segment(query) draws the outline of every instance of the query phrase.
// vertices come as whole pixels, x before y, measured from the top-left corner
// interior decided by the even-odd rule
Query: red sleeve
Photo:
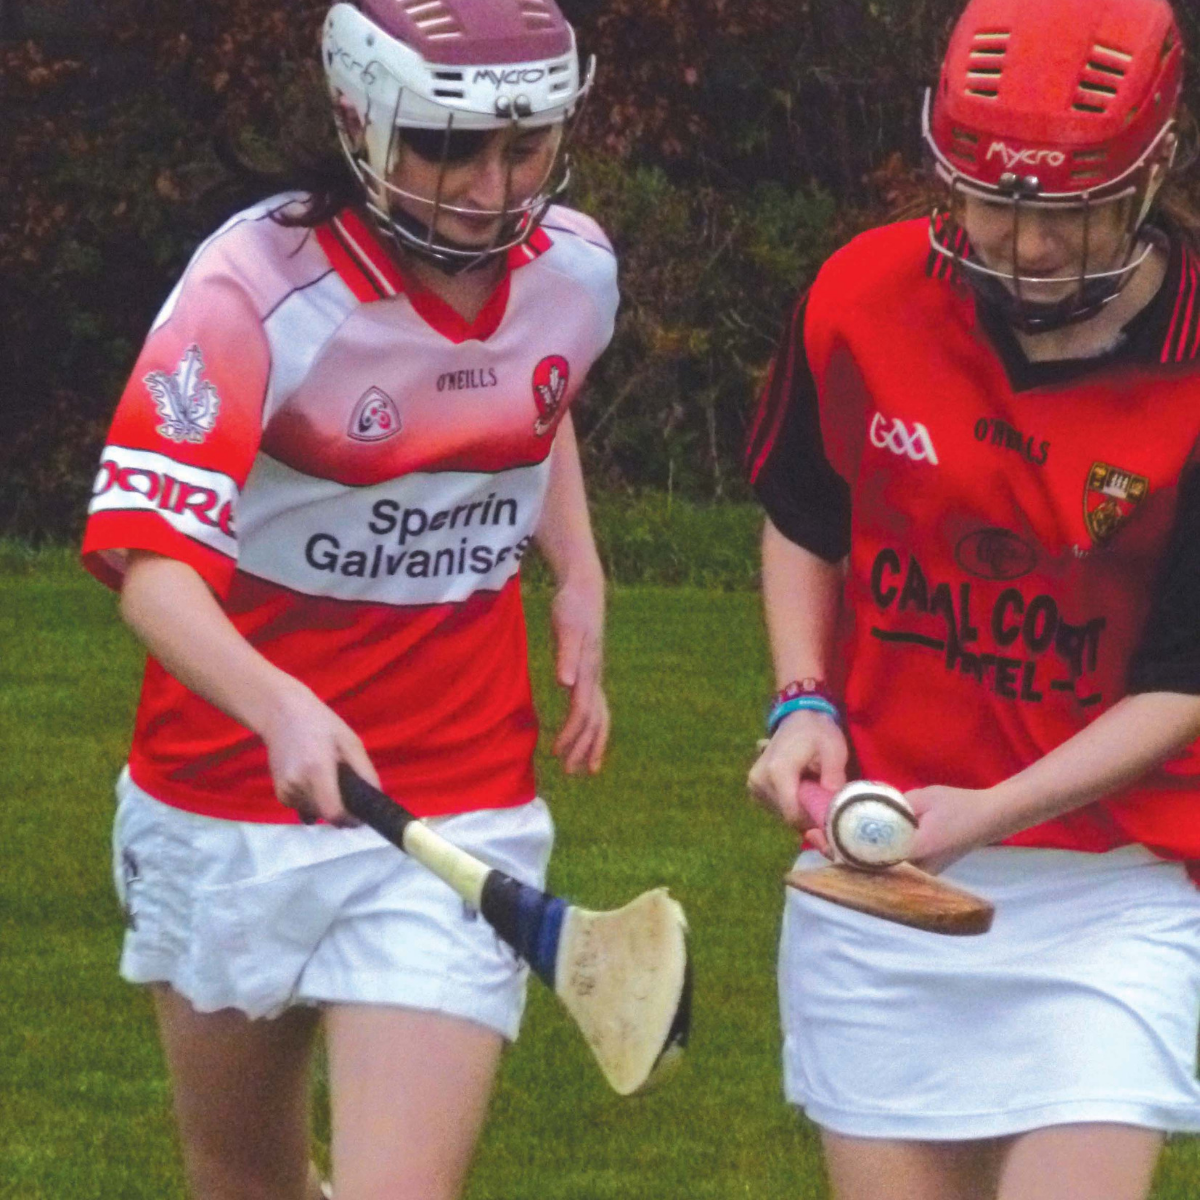
[[[222,596],[227,590],[237,563],[236,511],[238,499],[260,442],[264,401],[270,370],[270,357],[261,317],[247,292],[222,265],[222,256],[212,250],[195,260],[154,325],[117,408],[95,482],[83,544],[83,565],[105,584],[119,589],[127,549],[149,550],[188,563]]]

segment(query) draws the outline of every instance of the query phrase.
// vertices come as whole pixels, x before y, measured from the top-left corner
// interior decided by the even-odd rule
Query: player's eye
[[[528,161],[536,157],[541,153],[542,147],[541,141],[525,140],[519,140],[508,148],[506,155],[509,162],[520,163]]]
[[[466,162],[475,157],[484,147],[491,131],[481,130],[458,130],[448,133],[443,129],[418,129],[405,127],[399,130],[402,143],[427,162],[435,164],[458,165]]]

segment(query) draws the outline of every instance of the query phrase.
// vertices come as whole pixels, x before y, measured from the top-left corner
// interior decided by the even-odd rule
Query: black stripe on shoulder
[[[1162,363],[1182,363],[1196,361],[1200,356],[1200,257],[1186,245],[1181,245],[1178,288],[1176,295],[1176,300],[1162,354]]]
[[[945,249],[948,253],[942,253],[931,245],[926,264],[926,272],[927,276],[944,280],[957,278],[959,271],[954,256],[961,257],[965,256],[968,246],[965,231],[944,214],[934,219],[933,237],[937,244]]]

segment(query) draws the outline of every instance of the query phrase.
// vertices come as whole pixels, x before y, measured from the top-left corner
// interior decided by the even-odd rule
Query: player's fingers
[[[611,718],[606,699],[601,692],[600,699],[600,711],[588,759],[588,769],[593,774],[598,773],[602,767],[608,743],[611,726]]]
[[[586,764],[589,756],[594,734],[595,716],[588,701],[582,701],[580,709],[580,713],[571,736],[564,738],[564,747],[561,757],[563,769],[567,774],[577,774]]]
[[[752,798],[767,807],[776,807],[779,796],[775,793],[774,772],[774,764],[768,755],[764,753],[752,766],[747,777],[747,788]]]
[[[841,789],[846,783],[846,769],[848,761],[848,749],[844,737],[839,736],[826,739],[820,751],[820,786],[832,794]]]
[[[598,771],[602,763],[604,748],[607,738],[607,714],[602,692],[594,688],[592,698],[587,702],[585,719],[579,733],[563,760],[563,768],[569,774],[574,774],[586,769],[592,773]]]
[[[829,858],[833,857],[828,841],[823,830],[817,827],[813,827],[804,832],[803,841]]]
[[[819,828],[823,826],[833,793],[822,784],[810,779],[800,779],[796,786],[796,800],[809,816],[813,825]]]
[[[589,684],[581,675],[571,690],[569,710],[562,727],[554,742],[553,753],[560,757],[566,755],[596,718],[599,708],[604,702],[603,692],[598,683],[598,659],[593,659],[589,667],[585,662],[584,669],[592,677]]]
[[[303,824],[315,824],[320,818],[320,814],[312,798],[310,779],[312,764],[294,762],[285,767],[279,768],[272,774],[276,797],[282,804],[295,810]]]
[[[337,779],[337,756],[331,756],[311,773],[309,795],[312,808],[328,823],[338,826],[353,824],[354,820],[346,811],[342,802]]]
[[[585,723],[586,715],[583,699],[578,688],[572,688],[568,712],[553,744],[552,751],[555,756],[561,758],[568,753],[581,733]]]
[[[362,778],[376,788],[380,788],[380,780],[376,770],[360,739],[348,730],[336,740],[336,745],[339,761],[344,762],[349,766]]]
[[[601,687],[594,686],[581,701],[582,716],[578,733],[571,743],[564,756],[564,770],[573,774],[586,768],[593,773],[600,768],[607,739],[609,720],[607,702]],[[577,685],[576,692],[582,692]]]

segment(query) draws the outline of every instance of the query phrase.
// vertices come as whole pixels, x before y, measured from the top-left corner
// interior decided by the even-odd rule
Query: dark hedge
[[[744,496],[737,463],[745,422],[791,297],[835,246],[919,192],[917,127],[921,89],[932,77],[957,0],[567,0],[583,49],[600,57],[600,79],[582,120],[575,203],[596,215],[612,235],[621,256],[623,305],[614,345],[595,373],[578,416],[591,477],[617,490],[661,489],[700,499]],[[200,238],[253,192],[233,183],[213,147],[217,130],[231,131],[244,152],[269,163],[291,118],[319,95],[314,49],[325,1],[223,0],[0,0],[0,160],[5,166],[0,219],[0,533],[36,540],[77,534],[105,427],[149,322]],[[1200,18],[1191,5],[1181,11],[1192,45],[1200,45]],[[1193,78],[1188,91],[1193,109],[1200,109],[1200,88]]]

